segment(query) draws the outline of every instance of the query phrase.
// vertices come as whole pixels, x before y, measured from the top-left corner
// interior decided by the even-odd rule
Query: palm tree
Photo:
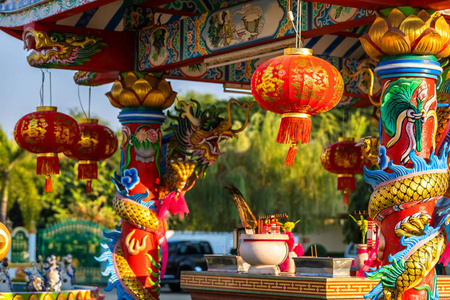
[[[9,189],[9,181],[11,172],[15,166],[19,163],[24,156],[25,151],[17,146],[17,145],[14,141],[10,141],[0,126],[0,195],[1,199],[0,208],[0,222],[5,224],[7,215],[8,199],[10,194]]]

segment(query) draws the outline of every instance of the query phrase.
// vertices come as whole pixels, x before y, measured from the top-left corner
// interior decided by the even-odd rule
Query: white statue
[[[62,283],[58,266],[55,255],[51,255],[51,256],[47,258],[47,263],[44,264],[44,270],[43,270],[45,282],[46,290],[49,291],[61,291],[61,287]]]
[[[25,269],[25,273],[26,273],[28,277],[27,286],[27,291],[33,292],[34,291],[45,291],[45,284],[44,279],[41,274],[38,268],[38,264],[34,261],[32,264],[32,269]]]
[[[3,259],[0,264],[0,292],[12,292],[13,290],[13,288],[11,280],[9,273],[8,263],[7,259]]]
[[[69,254],[67,256],[63,257],[61,262],[59,264],[60,273],[62,282],[61,290],[69,290],[73,289],[75,282],[75,270],[71,263],[72,263],[72,256],[73,255]]]

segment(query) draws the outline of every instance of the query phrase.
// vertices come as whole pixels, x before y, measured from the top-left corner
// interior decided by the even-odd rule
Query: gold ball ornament
[[[2,223],[0,223],[0,259],[1,261],[4,257],[5,258],[9,251],[11,246],[11,236],[9,231],[7,227]]]

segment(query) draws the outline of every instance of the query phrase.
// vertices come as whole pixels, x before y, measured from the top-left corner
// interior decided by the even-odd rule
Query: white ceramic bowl
[[[285,234],[242,234],[240,237],[241,241],[240,246],[240,254],[246,262],[253,266],[276,266],[282,263],[287,257],[289,251],[287,241],[289,237]]]

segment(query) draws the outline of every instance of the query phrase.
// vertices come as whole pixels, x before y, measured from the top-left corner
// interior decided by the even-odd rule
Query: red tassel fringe
[[[345,190],[343,194],[343,204],[345,205],[349,205],[349,194],[347,190]]]
[[[38,155],[37,160],[37,165],[36,174],[40,175],[59,174],[59,160],[57,155],[52,156],[48,156],[42,155],[43,156]]]
[[[97,163],[98,162],[94,162],[84,163],[80,162],[78,166],[78,179],[87,179],[85,180],[93,179],[97,179],[98,168]]]
[[[48,175],[46,176],[45,187],[45,192],[52,192],[52,180],[50,175]]]
[[[351,191],[355,190],[355,179],[353,175],[347,175],[341,176],[343,175],[338,175],[338,185],[337,189],[340,190],[353,190]]]
[[[278,132],[277,141],[278,143],[287,144],[292,142],[296,143],[300,142],[304,144],[310,142],[311,122],[311,117],[283,117],[281,121],[280,127]]]
[[[294,163],[296,154],[298,150],[298,149],[297,145],[290,147],[285,160],[284,165],[285,166],[292,166]]]
[[[87,180],[86,185],[86,194],[90,194],[92,191],[92,180]]]

